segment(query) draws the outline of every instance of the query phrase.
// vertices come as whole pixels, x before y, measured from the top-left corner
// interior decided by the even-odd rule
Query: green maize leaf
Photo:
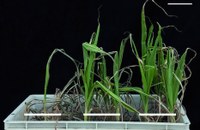
[[[46,113],[46,102],[47,90],[50,77],[49,69],[50,69],[49,63],[47,63],[46,68],[45,78],[44,91],[44,113]]]
[[[84,86],[85,87],[87,86],[86,78],[82,69],[80,71],[83,82]],[[85,96],[86,95],[88,95],[88,89],[85,88]]]
[[[171,48],[169,51],[168,49],[167,56],[167,61],[166,76],[165,75],[166,82],[166,86],[168,101],[170,112],[173,112],[173,104],[174,106],[173,99],[174,99],[173,96],[173,90],[174,92],[173,85],[173,70],[174,72],[173,63],[173,52]]]
[[[163,43],[162,38],[161,36],[159,40],[159,44],[158,57],[158,66],[161,67],[161,65],[164,65],[164,54],[162,48],[163,50]],[[161,72],[162,72],[162,71],[161,70]]]
[[[84,48],[88,51],[90,51],[96,53],[100,53],[105,54],[105,52],[101,49],[95,45],[87,43],[83,43],[83,48]]]
[[[45,77],[44,92],[44,101],[43,106],[45,114],[46,112],[46,99],[48,86],[50,77],[50,71],[49,73],[50,69],[50,64],[53,56],[57,51],[61,51],[57,49],[55,49],[50,56],[47,62],[46,67]],[[45,119],[46,121],[46,118]]]
[[[147,80],[145,76],[144,65],[143,67],[142,63],[139,62],[139,66],[142,80],[143,87],[143,91],[146,93],[149,87],[147,81]],[[148,106],[147,108],[148,102],[148,98],[145,96],[141,95],[142,100],[144,105],[144,111],[147,112],[148,110]]]
[[[90,39],[89,44],[94,44],[94,42],[96,34],[97,33],[93,32]]]
[[[157,80],[157,83],[159,83],[159,82],[163,84],[158,85],[157,88],[158,91],[157,92],[158,94],[162,94],[160,93],[165,90],[162,89],[164,89],[164,85],[165,86],[163,81],[164,77],[162,76],[164,76],[163,72],[164,74],[164,69],[163,67],[165,63],[164,64],[165,60],[163,49],[163,45],[162,38],[161,36],[159,40],[159,45],[157,55],[158,59],[156,60],[158,61],[157,64],[158,68],[157,66],[157,74],[155,75]]]
[[[152,23],[149,29],[148,36],[147,44],[149,48],[150,47],[153,45],[151,45],[153,37],[153,31],[154,27]]]
[[[119,63],[118,65],[119,61],[118,52],[116,52],[114,58],[113,69],[113,73],[116,75],[115,73],[118,72],[119,68]]]
[[[121,67],[123,56],[126,43],[128,39],[128,37],[124,39],[121,41],[121,43],[118,57],[119,61],[118,59],[119,69]]]
[[[107,80],[107,76],[106,63],[105,57],[103,55],[102,60],[103,61],[98,63],[99,65],[99,74],[101,81],[105,86],[109,86],[109,81]]]
[[[153,80],[155,72],[155,68],[154,66],[146,65],[145,66],[144,70],[146,71],[142,71],[142,75],[146,75],[144,76],[143,77],[142,81],[143,85],[143,90],[146,94],[150,94],[150,89],[152,85]],[[147,96],[145,96],[141,95],[142,100],[144,104],[144,111],[147,112],[148,112],[148,102],[149,100]]]
[[[73,62],[76,67],[76,68],[78,72],[78,66],[77,68],[76,60],[74,59],[66,53],[65,53],[63,49],[54,49],[54,50],[51,54],[47,62],[46,67],[45,77],[44,90],[44,103],[43,104],[44,112],[46,112],[46,99],[48,86],[50,77],[50,64],[53,57],[55,53],[59,52],[68,58]]]
[[[83,54],[84,66],[84,71],[86,71],[86,69],[88,61],[88,54],[87,50],[83,47]]]
[[[143,88],[144,89],[148,87],[147,78],[146,80],[145,71],[143,64],[139,61],[139,66],[142,80]]]
[[[142,88],[138,87],[134,87],[126,86],[128,87],[119,88],[119,91],[122,92],[136,92],[140,94],[141,95],[149,97],[150,95],[144,92]]]
[[[146,89],[145,92],[149,93],[150,92],[150,88],[152,85],[153,79],[155,75],[156,69],[156,67],[154,66],[147,65],[145,66],[146,70],[146,74],[147,84],[148,87],[144,89]]]
[[[121,104],[124,108],[131,112],[134,112],[139,113],[136,109],[132,107],[125,102],[118,96],[111,91],[100,82],[98,81],[96,81],[97,85],[99,85],[102,90],[108,94],[116,101]]]
[[[96,53],[106,54],[105,53],[105,52],[97,46],[99,35],[100,29],[100,25],[98,22],[98,25],[96,33],[93,33],[92,35],[89,43],[86,42],[82,44],[83,51],[84,63],[84,72],[82,72],[82,78],[84,82],[85,96],[85,113],[88,113],[90,109],[92,99],[94,91],[94,72],[95,64],[94,62],[96,58]],[[87,120],[87,116],[86,117],[85,115],[84,120]]]
[[[150,40],[149,45],[149,47],[152,47],[154,42],[154,33],[153,33]]]
[[[98,72],[100,77],[103,82],[104,79],[104,68],[102,67],[104,67],[102,62],[98,62]]]
[[[146,79],[145,74],[143,63],[143,62],[139,57],[137,49],[131,35],[130,36],[130,41],[132,52],[135,54],[138,61],[139,66],[142,80],[143,86],[143,87],[147,87],[147,83]]]
[[[100,23],[98,23],[98,25],[95,37],[94,42],[93,44],[97,46],[99,36],[100,30]]]
[[[149,99],[147,98],[154,98],[149,94],[145,93],[142,88],[138,87],[122,87],[124,88],[120,88],[119,91],[122,92],[135,92],[139,93],[143,102],[144,106],[144,111],[147,112],[148,112],[148,101]]]
[[[183,76],[185,67],[185,63],[187,52],[187,50],[186,50],[181,57],[179,61],[176,69],[175,74],[180,81],[182,81]],[[178,82],[176,78],[174,78],[174,101],[175,103],[178,97],[178,94],[180,83]]]
[[[118,63],[119,63],[118,53],[117,51],[114,57],[113,71],[114,77],[115,90],[115,94],[119,95],[117,94],[119,94],[118,90],[119,86],[119,71],[118,73],[119,69]]]
[[[142,29],[141,35],[142,33],[141,38],[142,52],[142,59],[146,53],[147,48],[146,47],[147,32],[146,22],[145,17],[145,3],[142,8],[141,15],[141,31]]]
[[[94,89],[94,83],[92,87],[91,85],[91,90],[89,90],[88,94],[88,98],[86,99],[88,103],[88,104],[92,104],[91,103],[93,97]]]
[[[159,23],[157,23],[158,25],[158,29],[157,36],[155,42],[156,46],[158,44],[161,38],[162,38],[161,33],[162,28]]]
[[[103,68],[102,66],[103,70],[102,72],[103,74],[103,78],[106,82],[107,74],[107,70],[105,57],[103,57],[102,60]]]
[[[136,57],[137,58],[139,58],[139,55],[134,41],[131,34],[129,36],[130,41],[131,49],[133,53]]]
[[[148,60],[148,64],[151,65],[155,65],[156,63],[156,56],[158,49],[157,51],[159,40],[160,42],[161,36],[161,27],[159,24],[159,28],[158,33],[156,38],[155,43],[153,47],[153,51],[152,49],[151,54]]]

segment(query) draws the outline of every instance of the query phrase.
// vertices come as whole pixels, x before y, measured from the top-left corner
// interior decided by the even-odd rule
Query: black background
[[[50,54],[55,48],[63,48],[69,54],[76,59],[82,61],[82,43],[89,40],[92,33],[96,30],[98,13],[97,11],[98,7],[102,6],[101,11],[101,16],[100,20],[101,24],[101,31],[99,45],[103,47],[105,51],[118,50],[121,39],[125,37],[124,32],[132,32],[135,40],[139,47],[140,35],[140,12],[144,0],[109,0],[105,1],[101,0],[65,0],[59,1],[39,0],[25,1],[17,0],[5,0],[0,2],[0,85],[0,90],[1,94],[0,101],[0,110],[1,126],[3,130],[3,121],[29,94],[42,94],[44,81],[45,65]],[[178,18],[169,18],[158,8],[150,2],[146,8],[146,13],[154,23],[157,21],[163,26],[170,24],[173,24],[183,32],[178,32],[173,29],[167,29],[163,35],[166,44],[177,48],[177,49],[181,54],[188,47],[192,48],[199,52],[200,44],[199,36],[200,24],[200,6],[198,1],[186,0],[167,1],[157,0],[160,5],[165,8],[167,12],[178,16]],[[189,65],[193,73],[188,85],[184,101],[184,105],[187,109],[187,113],[191,121],[191,129],[199,128],[200,119],[199,118],[199,87],[198,83],[199,77],[199,56]],[[49,88],[48,93],[54,93],[56,88],[62,88],[73,73],[73,64],[63,56],[56,54],[52,64],[51,75],[52,75]],[[135,60],[130,51],[130,46],[127,46],[124,62],[124,65],[134,64]],[[166,2],[193,2],[193,6],[168,6]],[[192,53],[188,55],[192,57]]]

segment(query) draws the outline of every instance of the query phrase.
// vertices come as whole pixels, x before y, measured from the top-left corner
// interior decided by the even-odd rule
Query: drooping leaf
[[[49,69],[50,69],[49,63],[47,63],[46,67],[45,78],[44,91],[44,111],[46,114],[46,104],[47,90],[48,86],[50,77]]]
[[[131,112],[134,112],[139,113],[136,109],[129,105],[125,102],[118,96],[111,91],[101,83],[98,81],[96,81],[97,85],[99,85],[100,88],[105,92],[110,95],[113,99],[119,103],[126,109]]]

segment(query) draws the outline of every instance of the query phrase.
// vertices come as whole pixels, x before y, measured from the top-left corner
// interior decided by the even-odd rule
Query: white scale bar
[[[24,113],[24,116],[62,116],[62,114],[60,113]],[[88,114],[85,113],[82,115],[87,116],[120,116],[120,113],[86,113]]]
[[[174,113],[139,113],[139,116],[176,116],[176,114]]]
[[[62,116],[62,114],[60,113],[24,113],[24,116]]]
[[[120,116],[120,113],[85,113],[82,115],[87,116]]]
[[[166,3],[169,5],[193,5],[193,3]]]

